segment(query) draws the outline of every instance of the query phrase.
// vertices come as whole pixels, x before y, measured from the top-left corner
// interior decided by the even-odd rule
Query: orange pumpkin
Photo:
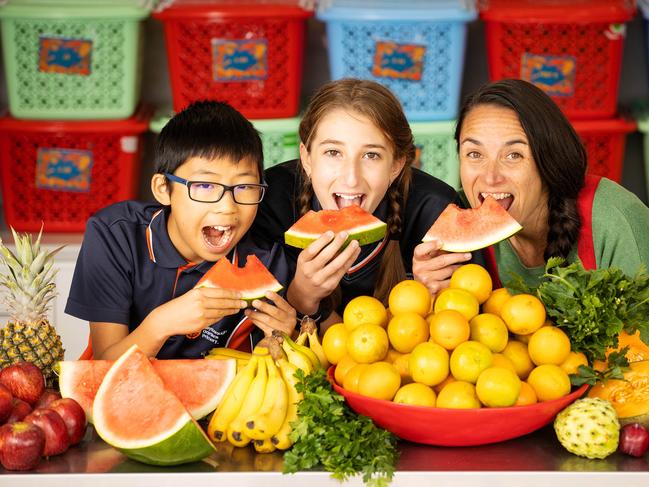
[[[607,356],[614,351],[619,350],[625,346],[629,347],[626,355],[628,362],[634,362],[646,360],[649,360],[649,345],[643,342],[640,337],[639,331],[636,331],[634,335],[630,335],[623,330],[618,337],[618,347],[615,349],[611,349],[607,350]]]

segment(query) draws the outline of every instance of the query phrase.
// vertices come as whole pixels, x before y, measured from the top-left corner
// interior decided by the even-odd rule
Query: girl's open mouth
[[[361,193],[356,194],[342,193],[335,193],[332,195],[337,206],[339,210],[340,209],[354,205],[363,207],[362,206],[365,199],[365,195]]]

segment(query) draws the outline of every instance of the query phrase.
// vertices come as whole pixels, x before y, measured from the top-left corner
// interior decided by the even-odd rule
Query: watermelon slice
[[[200,359],[196,360],[184,359],[182,360],[152,360],[153,367],[164,383],[181,401],[195,419],[200,419],[216,409],[223,395],[236,375],[236,359],[210,360]],[[59,386],[62,397],[71,397],[81,405],[89,422],[93,422],[92,409],[96,393],[101,383],[114,361],[100,360],[82,360],[78,361],[59,361]]]
[[[120,451],[130,458],[150,465],[176,465],[201,460],[215,451],[214,446],[174,393],[167,388],[146,355],[135,344],[125,352],[109,369],[96,394],[93,407],[94,427],[99,436],[107,443]]]
[[[330,230],[336,233],[346,231],[349,235],[345,243],[346,246],[352,240],[357,240],[361,246],[384,239],[387,229],[387,224],[358,206],[354,205],[337,210],[325,210],[315,211],[311,210],[304,215],[285,232],[285,243],[298,248],[305,248],[324,233]]]
[[[195,287],[209,287],[231,289],[239,291],[242,295],[242,299],[249,303],[256,299],[264,298],[267,291],[279,292],[282,288],[282,286],[255,255],[248,255],[244,268],[233,265],[225,256],[218,260],[199,281]]]
[[[441,250],[452,252],[469,252],[483,248],[510,237],[522,229],[521,225],[502,207],[491,196],[487,196],[481,206],[475,209],[462,209],[454,204],[449,204],[440,215],[423,238],[424,243],[435,239],[442,242]]]

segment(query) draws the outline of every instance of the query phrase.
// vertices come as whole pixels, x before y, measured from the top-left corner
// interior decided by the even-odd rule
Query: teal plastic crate
[[[251,120],[255,128],[259,131],[263,146],[264,166],[266,168],[270,167],[282,162],[298,158],[299,156],[299,140],[298,131],[300,120],[299,116],[294,118]],[[159,133],[172,116],[168,110],[162,112],[158,112],[150,124],[150,130],[155,133]]]
[[[444,181],[456,189],[460,189],[459,164],[454,136],[456,120],[449,121],[419,122],[411,122],[410,124],[417,150],[417,157],[412,165]]]
[[[152,4],[151,0],[64,0],[10,0],[0,7],[0,20],[7,85],[9,110],[14,117],[28,119],[120,119],[130,117],[135,111],[138,101],[141,67],[142,35],[141,20],[148,16]]]

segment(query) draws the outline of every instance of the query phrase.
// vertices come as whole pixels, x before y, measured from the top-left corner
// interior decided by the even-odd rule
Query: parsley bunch
[[[542,281],[536,290],[529,288],[519,276],[515,276],[514,282],[507,284],[511,289],[537,295],[545,305],[547,313],[570,338],[572,350],[584,353],[591,364],[594,360],[604,360],[607,349],[618,347],[618,334],[623,330],[632,335],[639,329],[642,342],[649,343],[649,275],[642,266],[634,277],[630,277],[618,268],[587,270],[578,262],[563,266],[564,260],[560,258],[549,258]]]
[[[290,437],[296,442],[291,449],[284,454],[284,473],[291,473],[320,466],[331,473],[332,477],[342,481],[358,473],[362,473],[364,483],[374,487],[386,487],[392,479],[398,455],[395,436],[389,432],[377,427],[369,418],[355,413],[347,407],[342,396],[334,392],[324,370],[320,369],[306,376],[300,368],[295,375],[299,380],[295,388],[304,394],[304,399],[298,404],[298,419],[292,423],[293,429]]]

